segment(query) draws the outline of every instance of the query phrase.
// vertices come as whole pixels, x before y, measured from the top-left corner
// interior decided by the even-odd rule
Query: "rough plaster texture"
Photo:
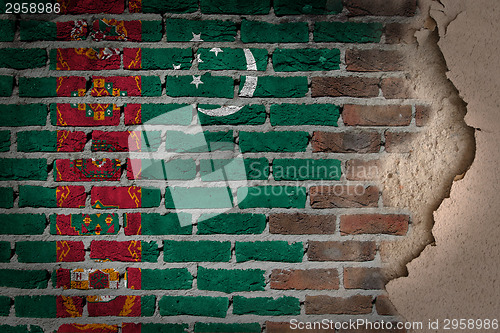
[[[408,276],[391,281],[387,286],[390,297],[399,312],[406,320],[427,322],[428,319],[441,319],[440,330],[425,330],[431,332],[443,331],[443,318],[497,319],[500,311],[500,287],[498,262],[500,257],[498,218],[499,209],[498,192],[500,188],[498,171],[500,131],[497,127],[500,123],[498,94],[500,69],[498,56],[500,41],[499,11],[498,2],[494,0],[455,0],[426,3],[424,7],[431,6],[430,15],[437,23],[440,35],[438,45],[442,52],[449,70],[446,74],[456,87],[467,106],[466,124],[475,128],[476,149],[474,162],[463,178],[453,184],[449,198],[445,199],[434,214],[435,223],[432,232],[435,242],[432,246],[427,246],[420,256],[408,264]]]

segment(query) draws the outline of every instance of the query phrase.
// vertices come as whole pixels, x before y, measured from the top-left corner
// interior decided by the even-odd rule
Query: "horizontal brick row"
[[[336,159],[283,159],[275,158],[271,163],[265,158],[239,158],[235,159],[217,159],[213,160],[203,159],[199,160],[201,180],[207,182],[229,180],[267,180],[271,174],[276,181],[299,180],[339,180],[341,176],[341,162]],[[105,159],[96,160],[88,159],[78,159],[74,160],[62,159],[55,160],[53,164],[54,180],[58,182],[118,181],[121,176],[124,167],[119,159]],[[175,159],[167,161],[156,159],[126,159],[127,179],[169,180],[193,180],[198,170],[194,159]],[[48,173],[47,159],[24,159],[2,158],[0,162],[0,180],[46,180]],[[345,207],[345,204],[326,204],[321,195],[331,195],[355,197],[366,194],[366,188],[358,186],[343,186],[339,185],[335,187],[312,187],[312,192],[321,192],[319,198],[312,198],[311,202],[314,208],[331,208],[336,205]],[[379,164],[375,161],[350,160],[346,164],[346,180],[376,180],[381,171]],[[254,196],[279,195],[278,191],[286,191],[287,187],[265,187],[258,190],[251,190]],[[43,195],[51,198],[45,207],[51,207],[56,197],[54,193]],[[313,142],[314,151],[328,151],[319,143]],[[377,201],[372,196],[368,200],[373,203]],[[5,200],[9,203],[9,195],[6,193]],[[371,187],[369,191],[376,192],[375,188]],[[248,192],[242,192],[242,196],[247,196]],[[343,152],[357,152],[355,151],[339,151]],[[318,204],[314,201],[324,202]],[[44,206],[40,204],[33,207]],[[269,150],[278,152],[281,150]],[[270,164],[273,169],[271,173]]]
[[[164,29],[162,20],[127,20],[107,19],[103,18],[92,21],[80,20],[52,22],[33,20],[21,20],[19,27],[19,39],[24,42],[41,41],[78,41],[90,38],[97,41],[157,42],[162,40],[165,31],[167,41],[172,42],[207,41],[227,42],[235,41],[237,26],[235,22],[218,20],[203,20],[199,21],[177,18],[166,19]],[[314,42],[321,42],[366,43],[379,41],[384,31],[389,39],[394,35],[395,25],[389,25],[384,29],[383,23],[337,22],[320,21],[314,23]],[[243,42],[271,43],[290,42],[305,42],[309,40],[307,22],[284,23],[274,24],[251,20],[243,20],[241,27],[241,38]],[[14,20],[0,20],[0,26],[5,33],[1,38],[1,42],[13,42],[17,28]],[[264,36],[261,32],[267,32]]]
[[[386,99],[393,99],[413,98],[413,94],[407,84],[408,80],[400,78],[383,78],[385,79],[352,77],[312,77],[312,97],[341,97],[345,96],[362,98],[379,96],[379,88]],[[117,76],[105,77],[93,76],[91,82],[90,95],[94,97],[153,96],[161,96],[163,87],[159,77],[143,76]],[[79,97],[87,95],[86,78],[82,77],[46,77],[42,78],[30,77],[19,77],[19,97]],[[0,80],[0,85],[4,96],[10,96],[14,84],[13,77],[3,76]],[[278,85],[269,77],[259,77],[258,82],[265,87],[272,87]],[[291,70],[304,70],[300,63],[293,62],[293,67],[287,67]],[[167,76],[167,86],[172,90],[174,86],[170,84]],[[281,97],[276,93],[271,94],[275,97]],[[294,112],[291,108],[292,103],[287,111]],[[200,64],[209,64],[208,60]],[[236,65],[228,69],[237,68]],[[255,90],[254,94],[259,92]],[[306,107],[298,105],[297,107]]]
[[[28,49],[10,48],[2,48],[0,54],[3,58],[0,62],[0,68],[24,69],[45,67],[48,59],[51,70],[64,71],[74,70],[83,71],[114,70],[121,69],[121,58],[123,53],[123,70],[154,70],[158,69],[189,70],[194,62],[191,48],[107,48],[64,48],[50,49],[48,58],[45,49],[32,48]],[[250,70],[265,71],[267,66],[267,49],[201,48],[195,56],[201,70]],[[276,49],[271,57],[275,72],[318,71],[331,71],[340,69],[340,51],[336,49]],[[351,49],[346,51],[345,62],[347,71],[356,72],[387,72],[402,71],[407,64],[404,55],[399,51],[390,51],[374,49],[359,50]],[[60,83],[62,89],[59,95],[54,90],[59,84],[48,79],[42,80],[45,85],[36,90],[35,81],[21,81],[22,87],[21,93],[33,97],[54,96],[62,96],[69,93],[73,96],[79,96],[81,88],[75,80]],[[343,91],[367,90],[364,97],[377,96],[378,79],[351,77],[330,78],[337,85],[347,84]],[[399,85],[406,84],[407,80],[385,79],[381,84],[383,89],[390,98],[397,98],[401,95],[410,95],[409,87]],[[200,89],[200,84],[221,83],[227,86],[235,84],[231,78],[221,76],[213,77],[208,74],[193,79],[196,91]],[[112,82],[103,87],[99,86],[101,79],[92,89],[92,94],[96,96],[100,93],[107,95],[116,94],[123,97],[116,88],[114,92],[107,89]],[[189,77],[168,76],[166,81],[167,91],[173,89]],[[123,80],[114,85],[131,88],[131,96],[136,95],[136,82]],[[280,77],[280,79],[297,86],[306,78]],[[271,86],[279,84],[268,77],[261,77],[262,84]],[[151,77],[145,76],[145,88],[156,83]],[[154,92],[146,92],[145,96],[155,96]],[[76,89],[63,92],[71,87]],[[337,95],[342,90],[337,88]],[[321,96],[316,91],[314,96]],[[199,80],[197,85],[195,80]]]
[[[0,275],[3,279],[0,283],[0,287],[26,289],[45,289],[51,280],[54,288],[86,290],[117,289],[152,290],[185,290],[192,289],[194,279],[199,290],[220,291],[225,293],[259,291],[263,291],[266,285],[266,274],[264,270],[258,269],[209,269],[198,265],[196,277],[192,275],[187,268],[155,269],[127,268],[124,278],[120,278],[120,272],[114,269],[84,269],[80,268],[72,269],[59,268],[51,273],[45,270],[30,270],[0,269]],[[269,279],[270,289],[287,290],[339,290],[339,275],[337,269],[273,269]],[[382,289],[386,281],[379,268],[347,267],[344,270],[344,288],[349,289]],[[387,307],[386,301],[381,301],[381,307]],[[389,310],[379,311],[388,314]]]
[[[125,235],[192,235],[192,225],[191,214],[181,212],[162,215],[158,213],[125,213],[123,217],[123,226]],[[53,214],[49,216],[50,226],[50,233],[56,235],[94,235],[117,234],[120,228],[119,217],[117,213],[98,213],[94,214],[80,213],[78,214]],[[266,225],[266,217],[262,214],[241,213],[221,214],[210,214],[201,214],[197,221],[198,234],[202,235],[211,234],[256,234],[262,233]],[[405,235],[410,221],[408,215],[386,214],[340,215],[340,231],[342,235],[369,234],[380,234]],[[300,213],[290,214],[282,213],[269,215],[269,224],[270,232],[274,234],[334,234],[336,229],[335,215],[316,215]],[[0,214],[3,220],[0,230],[0,234],[11,235],[42,234],[46,227],[46,218],[44,214]],[[145,202],[144,206],[157,207],[159,200],[159,190],[151,189],[147,198],[141,198],[141,193],[137,191],[128,194],[124,200],[131,203],[135,201]],[[81,197],[76,193],[71,193],[68,187],[63,187],[63,194],[53,201],[54,206],[64,200],[76,203],[65,207],[82,207]],[[24,198],[28,190],[23,189],[23,202],[20,206],[25,207],[28,200],[32,207],[49,206],[37,203],[43,199]],[[95,201],[94,208],[125,208],[118,205],[106,206],[100,201]],[[148,193],[148,189],[143,189],[143,193]],[[344,207],[357,206],[348,204]]]
[[[126,271],[125,277],[120,280],[120,272],[113,269],[69,269],[59,268],[51,274],[45,270],[27,270],[5,269],[0,270],[1,281],[0,286],[9,288],[32,289],[45,289],[51,280],[54,288],[88,290],[111,289],[125,288],[139,290],[177,290],[192,289],[194,277],[186,268],[156,269],[129,268]],[[266,279],[265,271],[260,269],[209,269],[198,265],[196,278],[198,290],[220,291],[227,293],[250,291],[263,291],[266,284]],[[305,290],[324,290],[339,289],[339,278],[337,269],[311,269],[305,270],[273,269],[270,276],[270,289],[286,290],[290,289]],[[347,267],[344,270],[344,288],[349,289],[382,289],[385,281],[379,268]]]
[[[120,125],[120,115],[124,113],[125,125],[191,125],[193,106],[178,104],[131,104],[121,107],[114,104],[55,103],[49,105],[51,124],[59,127],[78,126],[83,127],[116,126]],[[345,127],[390,127],[411,125],[413,108],[409,105],[345,105],[341,108],[333,104],[324,104],[314,105],[285,103],[273,105],[270,109],[270,121],[272,126],[296,126],[305,125],[338,126],[338,120],[342,119]],[[87,138],[83,132],[60,131],[56,132],[36,131],[17,134],[23,151],[75,151],[82,148]],[[126,151],[129,144],[134,151],[145,146],[154,151],[161,141],[159,132],[142,132],[132,131],[122,133],[95,131],[91,138],[96,143],[91,150],[115,149],[119,151]],[[201,125],[227,124],[255,125],[264,123],[266,118],[264,105],[253,105],[233,108],[237,111],[227,116],[217,117],[216,112],[224,112],[228,107],[219,107],[199,104],[198,113]],[[2,127],[45,126],[47,121],[47,106],[43,104],[0,104]],[[291,135],[308,134],[304,132],[283,132],[266,133],[252,132],[240,132],[240,139],[249,136],[274,137],[278,139],[281,135],[286,142]],[[193,135],[170,130],[170,136],[182,135],[191,141],[197,141]],[[10,143],[9,131],[0,131],[0,142]],[[106,140],[118,143],[117,147],[107,147],[98,143]],[[215,139],[210,132],[204,131],[206,138]],[[419,111],[417,120],[421,126],[422,111]],[[181,145],[176,142],[170,142],[167,134],[167,143]],[[68,141],[75,147],[70,149]],[[127,144],[127,139],[133,143]],[[331,133],[338,135],[342,133]]]
[[[371,241],[308,241],[308,250],[304,252],[302,242],[290,243],[283,241],[273,241],[241,242],[237,241],[235,248],[236,262],[244,262],[252,260],[259,261],[284,262],[302,262],[304,253],[308,255],[309,261],[369,261],[373,260],[377,251],[375,243]],[[32,263],[79,262],[84,260],[85,250],[83,243],[79,241],[21,241],[16,243],[15,251],[19,262]],[[227,241],[182,241],[164,240],[163,256],[165,262],[228,262],[231,257],[231,243]],[[94,259],[124,262],[157,262],[159,251],[157,242],[92,240],[90,248],[90,258]],[[408,216],[386,215],[384,221],[393,223],[388,227],[372,218],[373,223],[378,223],[378,230],[374,232],[368,229],[374,225],[367,225],[367,233],[402,235],[406,233],[408,226]],[[64,233],[66,230],[50,230],[55,234],[86,235],[82,230],[96,225],[96,220],[89,221],[87,228],[87,222],[80,218],[73,222],[74,227],[70,226],[73,233]],[[0,242],[0,257],[3,262],[9,262],[13,253],[8,242]],[[175,231],[166,232],[160,229],[166,227],[153,225],[153,232],[144,234],[151,235],[178,234],[189,234]],[[364,231],[358,227],[356,234],[360,234]],[[102,229],[106,228],[105,221],[102,221],[104,225]],[[352,218],[347,215],[346,220]],[[189,231],[190,227],[185,229]]]
[[[156,308],[156,296],[151,295],[141,296],[64,296],[43,295],[39,296],[14,296],[15,317],[26,318],[73,318],[82,317],[85,306],[90,317],[107,317],[111,316],[126,317],[152,317]],[[228,315],[229,297],[189,296],[161,296],[158,301],[159,315],[164,316],[174,316],[185,315],[224,318]],[[277,298],[267,297],[254,297],[232,296],[232,314],[237,315],[278,316],[299,315],[301,306],[298,298],[287,296]],[[327,295],[311,296],[307,295],[304,306],[306,314],[369,314],[372,310],[372,296],[355,295],[347,298],[326,296]],[[0,309],[4,314],[10,310],[11,297],[1,296],[0,301]]]

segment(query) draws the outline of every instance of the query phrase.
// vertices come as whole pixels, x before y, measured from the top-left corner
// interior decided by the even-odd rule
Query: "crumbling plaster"
[[[389,281],[387,288],[390,298],[400,314],[408,321],[423,321],[440,319],[441,325],[439,330],[424,329],[428,332],[444,332],[442,324],[444,318],[471,319],[499,319],[500,307],[500,229],[497,222],[500,212],[498,164],[500,160],[500,111],[500,56],[500,7],[497,0],[443,0],[439,1],[422,1],[420,10],[428,12],[437,25],[439,33],[438,45],[444,57],[448,69],[447,76],[458,90],[460,96],[467,105],[466,123],[475,129],[476,148],[474,161],[463,178],[454,182],[449,197],[443,201],[435,212],[432,233],[435,242],[425,248],[419,256],[407,265],[408,276]],[[422,30],[416,33],[422,39],[430,33]]]

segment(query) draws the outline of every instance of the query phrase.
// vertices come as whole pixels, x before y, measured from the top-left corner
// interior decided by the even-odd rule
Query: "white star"
[[[202,63],[205,62],[201,59],[201,55],[200,54],[196,54],[196,60],[198,63]]]
[[[197,42],[202,42],[203,40],[201,38],[201,33],[197,34],[196,35],[193,31],[192,33],[193,37],[190,41]]]
[[[199,84],[203,84],[203,82],[201,80],[201,76],[197,76],[193,75],[193,82],[192,80],[191,84],[195,84],[197,89],[198,89]]]
[[[181,64],[177,65],[173,64],[173,69],[176,70],[180,70],[181,66]]]
[[[213,48],[209,51],[212,52],[214,52],[216,57],[217,57],[219,52],[223,52],[223,50],[217,47],[218,48]]]

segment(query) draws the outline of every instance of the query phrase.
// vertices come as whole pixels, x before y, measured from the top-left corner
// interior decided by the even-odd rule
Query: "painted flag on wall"
[[[116,48],[59,48],[50,50],[50,70],[90,70],[94,71],[101,70],[105,70],[119,69],[121,64],[120,50]]]
[[[63,103],[61,104],[51,104],[50,107],[52,125],[59,126],[116,126],[119,124],[120,116],[120,107],[114,104],[107,104]]]
[[[103,159],[92,159],[62,160],[58,160],[54,161],[54,177],[55,181],[114,181],[119,180],[121,173],[121,162],[116,159],[109,159],[105,158]]]
[[[108,235],[117,234],[120,228],[118,218],[118,214],[113,214],[108,213],[104,214],[82,214],[60,215],[51,215],[50,218],[51,225],[50,230],[51,234],[56,235],[73,235],[77,236],[86,235]]]
[[[110,41],[149,42],[159,42],[162,38],[162,21],[140,21],[142,20],[127,21],[112,19],[100,19],[93,22],[91,35],[95,41],[99,41],[103,40]]]
[[[56,272],[56,280],[54,284],[56,288],[71,289],[80,289],[84,290],[93,289],[118,289],[119,285],[119,272],[114,269],[85,269],[81,268],[75,269],[67,269],[59,268]]]
[[[152,316],[155,308],[155,296],[135,296],[131,295],[127,296],[87,296],[87,306],[89,317],[115,316],[126,317],[137,317]]]
[[[93,240],[90,247],[90,259],[129,262],[157,262],[158,254],[158,246],[156,242],[134,241],[115,241]]]
[[[157,207],[160,205],[161,197],[161,191],[157,188],[143,188],[135,186],[125,187],[120,187],[109,186],[105,187],[93,187],[91,191],[91,203],[93,208],[102,209],[111,209],[116,208],[120,209],[129,208],[142,208]]]

